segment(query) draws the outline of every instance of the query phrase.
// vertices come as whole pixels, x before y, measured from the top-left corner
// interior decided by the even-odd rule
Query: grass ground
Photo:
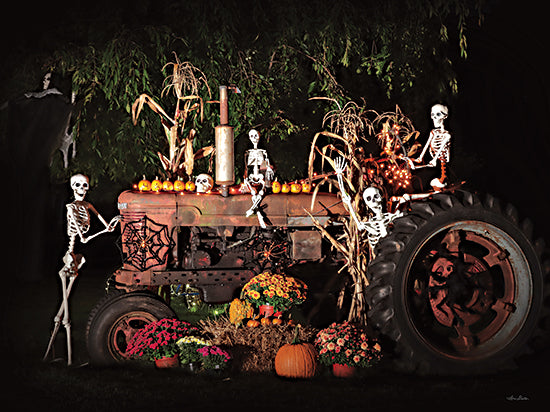
[[[549,380],[546,370],[550,357],[543,355],[527,360],[521,369],[490,376],[450,378],[413,376],[399,373],[385,364],[363,371],[356,378],[343,380],[332,377],[329,370],[323,369],[315,378],[308,380],[288,380],[277,377],[274,373],[250,374],[232,372],[224,375],[191,374],[182,368],[171,370],[158,370],[150,365],[127,365],[111,368],[96,368],[88,365],[84,335],[88,314],[97,301],[103,296],[104,268],[92,266],[79,277],[70,300],[73,331],[74,366],[68,368],[65,363],[65,333],[60,331],[55,348],[58,361],[44,363],[41,359],[47,345],[54,315],[59,304],[59,280],[53,277],[34,283],[11,284],[4,292],[2,304],[2,347],[4,375],[9,376],[8,383],[2,384],[2,399],[10,411],[44,410],[99,411],[169,411],[173,410],[202,411],[230,409],[234,407],[247,411],[268,411],[397,410],[414,405],[420,405],[429,410],[453,409],[460,405],[470,408],[485,406],[500,408],[534,407],[537,401],[548,402],[547,387]]]

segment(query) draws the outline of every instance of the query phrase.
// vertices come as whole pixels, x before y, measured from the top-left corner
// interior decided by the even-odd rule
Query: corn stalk
[[[191,127],[187,133],[187,137],[183,136],[189,119],[194,125],[198,117],[202,123],[204,112],[204,100],[198,95],[201,84],[205,85],[210,96],[210,90],[205,75],[198,69],[188,62],[181,63],[176,54],[176,62],[167,63],[164,68],[172,66],[172,74],[165,78],[165,86],[160,96],[162,96],[172,88],[177,100],[174,117],[169,116],[164,109],[147,94],[143,94],[132,104],[132,118],[134,126],[145,104],[154,112],[159,115],[169,147],[168,156],[157,152],[160,161],[169,178],[173,178],[184,173],[191,177],[195,161],[212,153],[214,149],[212,146],[204,147],[195,152],[193,148],[193,143],[196,133],[195,128]]]
[[[313,169],[319,162],[325,184],[338,186],[338,182],[333,177],[335,173],[323,173],[327,164],[335,171],[335,158],[340,157],[345,159],[347,166],[342,177],[344,188],[351,198],[352,206],[355,211],[362,210],[363,206],[362,193],[367,186],[377,185],[387,197],[396,194],[396,188],[403,191],[404,185],[391,184],[384,169],[377,166],[379,161],[392,164],[397,168],[403,167],[408,168],[408,164],[404,158],[411,155],[417,147],[415,141],[418,135],[409,119],[396,106],[396,111],[379,114],[372,110],[365,110],[352,101],[327,113],[322,124],[329,127],[330,131],[323,131],[316,134],[313,139],[309,156],[308,173],[311,180],[315,174]],[[343,230],[341,235],[335,238],[310,214],[315,225],[336,250],[344,256],[344,263],[339,273],[346,271],[351,279],[351,303],[347,320],[367,324],[367,305],[364,292],[369,283],[367,277],[367,267],[374,254],[365,234],[359,230],[354,219],[342,218]],[[367,135],[375,135],[382,150],[383,159],[365,158],[362,143],[368,141]],[[346,290],[344,285],[337,304],[342,308]],[[321,137],[330,139],[329,143],[321,147],[318,143]],[[315,201],[315,197],[322,184],[318,184],[313,194],[312,205]]]

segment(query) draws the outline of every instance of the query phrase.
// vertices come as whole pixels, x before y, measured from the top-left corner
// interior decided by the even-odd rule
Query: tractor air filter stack
[[[219,90],[220,112],[220,125],[215,127],[216,168],[215,171],[216,184],[221,186],[221,192],[223,196],[228,196],[228,188],[235,182],[234,167],[234,134],[233,127],[228,125],[228,90],[227,86],[220,86]]]

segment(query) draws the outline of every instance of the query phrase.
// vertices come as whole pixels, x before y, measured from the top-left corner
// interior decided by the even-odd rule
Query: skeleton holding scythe
[[[63,258],[64,265],[58,273],[60,277],[62,286],[62,303],[54,319],[54,326],[46,352],[43,359],[46,359],[51,349],[61,323],[66,328],[68,357],[67,364],[72,365],[72,359],[71,331],[68,307],[68,299],[75,280],[78,274],[78,269],[84,264],[85,260],[82,255],[74,253],[74,247],[77,236],[82,243],[86,243],[92,239],[104,233],[113,231],[122,217],[116,216],[108,224],[105,220],[96,210],[90,202],[83,201],[89,188],[89,179],[85,176],[81,174],[76,174],[70,178],[70,183],[75,199],[73,202],[66,205],[67,211],[67,233],[69,237],[69,244],[68,249]],[[91,236],[85,237],[90,227],[90,211],[98,217],[105,227],[103,230]],[[68,285],[66,279],[69,278]]]

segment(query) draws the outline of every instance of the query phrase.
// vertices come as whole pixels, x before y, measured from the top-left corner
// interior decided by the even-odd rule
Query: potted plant
[[[200,337],[194,336],[186,336],[176,341],[179,348],[179,357],[181,365],[188,365],[189,369],[193,371],[198,368],[202,360],[202,355],[196,350],[211,345],[210,341],[204,339]]]
[[[228,362],[232,359],[228,352],[215,345],[210,345],[201,347],[196,350],[201,356],[202,367],[206,370],[222,370],[228,367]]]
[[[342,323],[334,323],[319,332],[316,337],[315,344],[319,354],[319,362],[325,365],[332,366],[334,375],[345,377],[353,375],[356,367],[369,367],[378,362],[382,356],[380,344],[375,340],[368,337],[364,329],[346,321]]]
[[[260,313],[266,316],[271,316],[276,311],[280,312],[288,310],[293,306],[301,303],[306,299],[307,293],[307,285],[300,280],[292,277],[276,274],[266,271],[252,278],[243,288],[241,294],[241,299],[259,307]]]
[[[137,332],[130,341],[126,352],[129,357],[136,358],[142,358],[150,361],[154,361],[157,367],[173,367],[179,364],[178,356],[179,352],[177,341],[185,336],[199,333],[199,329],[184,321],[180,321],[176,319],[162,319],[155,322],[151,322]]]

